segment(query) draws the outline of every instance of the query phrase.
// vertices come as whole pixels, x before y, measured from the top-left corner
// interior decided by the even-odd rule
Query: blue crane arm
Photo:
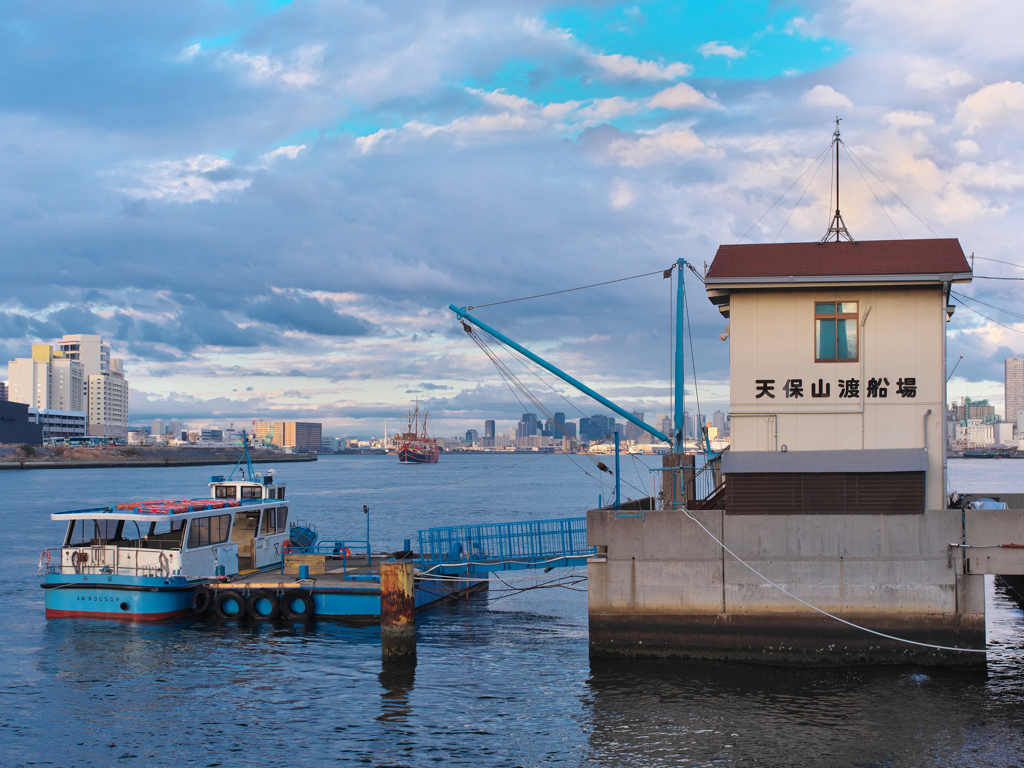
[[[459,317],[477,326],[503,343],[527,357],[544,368],[637,426],[663,441],[672,444],[672,438],[635,417],[630,413],[538,356],[523,347],[506,336],[470,315],[464,310],[452,305],[448,307]]]

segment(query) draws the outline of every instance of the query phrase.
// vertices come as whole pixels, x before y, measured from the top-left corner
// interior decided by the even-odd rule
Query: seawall
[[[649,511],[641,518],[616,518],[614,510],[598,509],[587,513],[588,544],[598,546],[598,555],[588,563],[590,650],[592,656],[657,656],[813,666],[911,663],[965,667],[983,666],[984,654],[936,650],[885,639],[819,614],[772,586],[727,552],[681,511]],[[985,648],[984,575],[964,574],[960,553],[947,547],[962,537],[960,510],[935,510],[909,515],[731,515],[722,510],[692,512],[708,530],[754,569],[808,603],[860,626],[920,643],[971,648]]]

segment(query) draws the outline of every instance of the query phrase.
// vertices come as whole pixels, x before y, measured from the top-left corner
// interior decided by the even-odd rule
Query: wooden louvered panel
[[[924,512],[925,472],[891,472],[887,473],[731,473],[726,480],[726,512],[730,514],[917,514]]]

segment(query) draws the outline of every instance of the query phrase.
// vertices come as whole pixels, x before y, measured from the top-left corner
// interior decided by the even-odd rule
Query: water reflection
[[[384,659],[378,681],[384,690],[381,694],[381,713],[376,719],[381,722],[397,721],[403,723],[412,713],[409,696],[415,682],[416,661],[415,657],[411,659]]]

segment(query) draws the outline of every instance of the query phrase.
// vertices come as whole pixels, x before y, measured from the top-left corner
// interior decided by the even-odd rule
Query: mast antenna
[[[839,196],[840,185],[839,180],[839,150],[841,142],[839,123],[842,119],[837,116],[835,120],[836,128],[833,137],[833,143],[835,150],[836,209],[828,230],[825,235],[819,242],[824,243],[830,241],[834,235],[835,242],[839,243],[841,238],[845,238],[849,242],[856,242],[850,234],[840,213]]]

